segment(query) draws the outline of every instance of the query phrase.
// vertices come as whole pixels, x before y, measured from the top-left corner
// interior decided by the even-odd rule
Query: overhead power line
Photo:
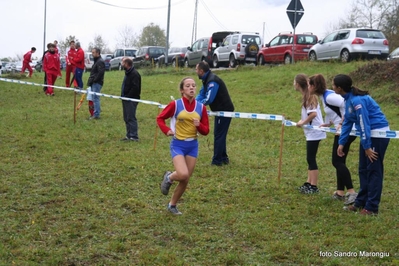
[[[204,6],[206,10],[214,21],[215,21],[222,29],[227,30],[229,29],[223,25],[210,10],[207,6],[203,0],[200,0],[203,5]]]
[[[142,7],[144,8],[136,7],[131,7],[123,6],[107,3],[103,1],[95,0],[90,0],[92,1],[101,4],[118,8],[126,9],[139,10],[150,10],[161,9],[168,8],[168,5],[156,7]],[[174,5],[176,5],[184,2],[188,0],[182,0],[178,2],[173,4]]]

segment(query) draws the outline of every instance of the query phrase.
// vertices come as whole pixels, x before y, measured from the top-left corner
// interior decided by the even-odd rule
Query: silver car
[[[232,68],[236,67],[238,63],[250,63],[257,64],[257,55],[262,43],[261,38],[258,33],[249,33],[235,32],[225,37],[225,38],[219,47],[215,49],[212,59],[213,59],[213,66],[217,68],[218,67],[224,64]]]
[[[397,48],[389,54],[388,58],[386,59],[388,60],[392,60],[396,59],[395,60],[399,59],[399,47]]]
[[[309,50],[308,57],[310,61],[323,60],[338,59],[344,62],[348,62],[353,59],[371,59],[375,58],[382,59],[387,59],[389,52],[389,45],[388,41],[384,35],[380,30],[363,28],[350,28],[346,29],[341,29],[330,34],[316,44]]]
[[[134,58],[137,51],[137,48],[123,48],[119,49],[116,49],[112,56],[112,58],[109,63],[110,65],[109,69],[110,71],[114,69],[122,70],[122,67],[121,62],[123,57],[128,57],[132,59]]]

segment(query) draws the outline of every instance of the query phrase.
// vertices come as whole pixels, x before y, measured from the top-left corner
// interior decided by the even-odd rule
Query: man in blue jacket
[[[202,81],[203,85],[196,99],[198,101],[205,105],[209,105],[211,110],[215,112],[220,111],[234,112],[234,107],[225,84],[218,76],[211,72],[208,63],[202,61],[196,65],[196,72],[198,76]],[[214,123],[214,153],[211,164],[217,166],[221,166],[224,164],[229,164],[229,158],[227,154],[226,143],[227,135],[231,120],[231,117],[216,116]]]

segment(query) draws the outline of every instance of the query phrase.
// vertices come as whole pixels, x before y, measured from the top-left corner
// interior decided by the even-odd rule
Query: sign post
[[[295,49],[295,29],[300,20],[304,14],[304,9],[300,0],[291,0],[291,1],[288,7],[287,6],[287,11],[286,11],[293,28],[294,35],[292,53],[292,63],[295,63],[294,57]]]

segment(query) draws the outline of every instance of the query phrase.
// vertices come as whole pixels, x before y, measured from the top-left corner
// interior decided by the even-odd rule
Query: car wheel
[[[172,61],[172,67],[175,68],[176,68],[176,61],[174,58]]]
[[[188,59],[185,59],[184,64],[184,65],[187,69],[189,66]]]
[[[341,61],[345,63],[350,61],[350,54],[348,50],[344,49],[341,53],[340,60],[341,58]]]
[[[317,59],[316,53],[313,51],[311,51],[309,55],[309,61],[316,61]]]
[[[120,63],[118,67],[119,71],[123,70],[122,69],[122,67]]]
[[[284,59],[284,63],[287,64],[291,64],[292,63],[292,59],[290,55],[288,54],[287,54]]]
[[[233,54],[231,54],[229,58],[229,65],[231,68],[235,68],[237,66],[237,62]]]
[[[265,63],[265,61],[263,55],[260,55],[258,59],[258,65],[264,65]]]
[[[215,68],[219,68],[220,64],[219,66],[219,62],[217,56],[218,55],[214,55],[213,60],[213,67]]]

